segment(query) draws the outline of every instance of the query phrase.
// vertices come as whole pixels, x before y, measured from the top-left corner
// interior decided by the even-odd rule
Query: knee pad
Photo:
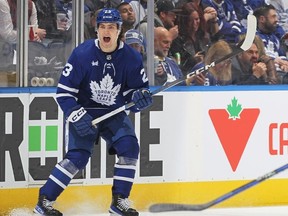
[[[76,175],[79,170],[75,165],[73,165],[75,164],[68,159],[67,158],[63,159],[63,160],[59,162],[59,165],[63,168],[65,168],[63,169],[67,171],[73,176],[69,176],[71,179]],[[62,168],[61,170],[60,168],[57,164],[56,167],[56,168],[62,172],[66,174],[67,173],[63,172]]]
[[[136,137],[130,136],[124,136],[126,137],[122,137],[119,139],[117,141],[113,146],[113,147],[116,151],[118,157],[124,157],[134,159],[138,159],[139,151],[139,145]]]
[[[133,158],[123,157],[124,156],[119,156],[117,164],[122,165],[131,165],[136,166],[138,160]]]
[[[78,150],[69,150],[65,156],[66,160],[67,159],[74,164],[75,167],[80,170],[84,168],[87,164],[91,155],[91,153],[85,150],[81,150],[82,149]]]

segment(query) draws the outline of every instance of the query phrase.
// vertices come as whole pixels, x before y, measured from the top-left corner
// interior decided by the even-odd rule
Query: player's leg
[[[132,187],[135,175],[136,165],[138,160],[139,150],[139,146],[138,141],[135,134],[133,126],[128,116],[123,112],[118,114],[112,118],[108,119],[102,123],[100,123],[106,130],[102,132],[102,136],[105,140],[108,146],[110,154],[117,154],[118,160],[114,168],[114,172],[112,192],[112,201],[109,212],[114,215],[137,216],[139,215],[137,211],[131,208],[127,198],[129,197]]]
[[[57,198],[64,190],[68,185],[73,178],[78,172],[79,170],[83,169],[86,165],[88,161],[90,156],[90,152],[83,150],[72,150],[68,151],[64,159],[57,164],[52,171],[46,183],[40,188],[38,202],[33,212],[43,215],[63,215],[60,212],[52,207],[53,203]]]
[[[49,177],[45,184],[40,188],[38,202],[34,210],[34,213],[42,215],[50,215],[61,216],[62,214],[61,212],[53,208],[53,203],[57,198],[65,189],[73,178],[78,172],[80,170],[84,168],[88,162],[95,141],[95,137],[80,137],[72,130],[70,130],[68,141],[68,151],[63,160],[56,164]]]
[[[114,171],[112,193],[112,201],[109,212],[117,215],[138,216],[138,212],[135,209],[131,208],[128,198],[130,194],[133,184],[135,176],[136,166],[138,160],[139,148],[138,142],[136,137],[130,136],[126,136],[119,139],[113,146],[117,153],[118,160],[114,167]]]

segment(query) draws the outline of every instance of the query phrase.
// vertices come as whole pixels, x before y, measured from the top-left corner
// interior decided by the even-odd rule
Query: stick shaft
[[[167,203],[162,203],[151,205],[149,209],[150,212],[157,212],[176,211],[199,211],[204,210],[217,204],[221,203],[226,200],[250,188],[257,185],[262,182],[268,179],[269,179],[279,173],[284,171],[288,168],[288,164],[286,164],[276,169],[245,184],[209,202],[201,204],[187,204]]]

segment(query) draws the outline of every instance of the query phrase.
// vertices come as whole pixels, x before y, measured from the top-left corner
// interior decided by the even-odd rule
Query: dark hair
[[[119,10],[119,8],[123,6],[124,5],[129,5],[129,3],[127,2],[122,2],[118,5],[117,5],[116,9]]]
[[[276,10],[274,6],[270,4],[269,5],[265,5],[255,9],[254,13],[253,14],[258,20],[260,16],[262,16],[266,17],[270,10]]]
[[[181,34],[182,35],[186,35],[187,37],[188,31],[187,25],[189,22],[191,13],[195,11],[199,14],[200,22],[199,30],[200,30],[203,35],[204,35],[205,27],[204,28],[205,24],[203,13],[199,7],[192,2],[187,2],[189,3],[185,3],[182,7],[182,11],[181,15],[179,15],[177,19],[179,26],[179,31]]]

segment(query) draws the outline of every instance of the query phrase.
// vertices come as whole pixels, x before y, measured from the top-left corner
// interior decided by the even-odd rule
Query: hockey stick
[[[189,73],[185,76],[172,82],[166,84],[155,90],[150,94],[153,95],[166,90],[181,83],[187,79],[193,76],[199,75],[199,74],[207,71],[211,68],[218,64],[235,56],[244,51],[248,50],[252,45],[256,32],[256,20],[255,16],[249,14],[247,18],[248,22],[247,31],[245,39],[241,46],[239,46],[235,47],[231,53],[219,59],[218,59],[211,63]],[[131,102],[118,108],[100,117],[93,120],[91,124],[95,125],[100,122],[125,110],[130,108],[135,105],[133,102]]]
[[[288,168],[288,164],[286,164],[262,176],[258,177],[258,178],[247,183],[223,195],[209,202],[202,204],[184,204],[168,203],[164,203],[154,204],[149,207],[149,211],[152,212],[157,212],[178,211],[201,211],[220,203],[244,191],[266,180],[283,171],[287,169]]]

